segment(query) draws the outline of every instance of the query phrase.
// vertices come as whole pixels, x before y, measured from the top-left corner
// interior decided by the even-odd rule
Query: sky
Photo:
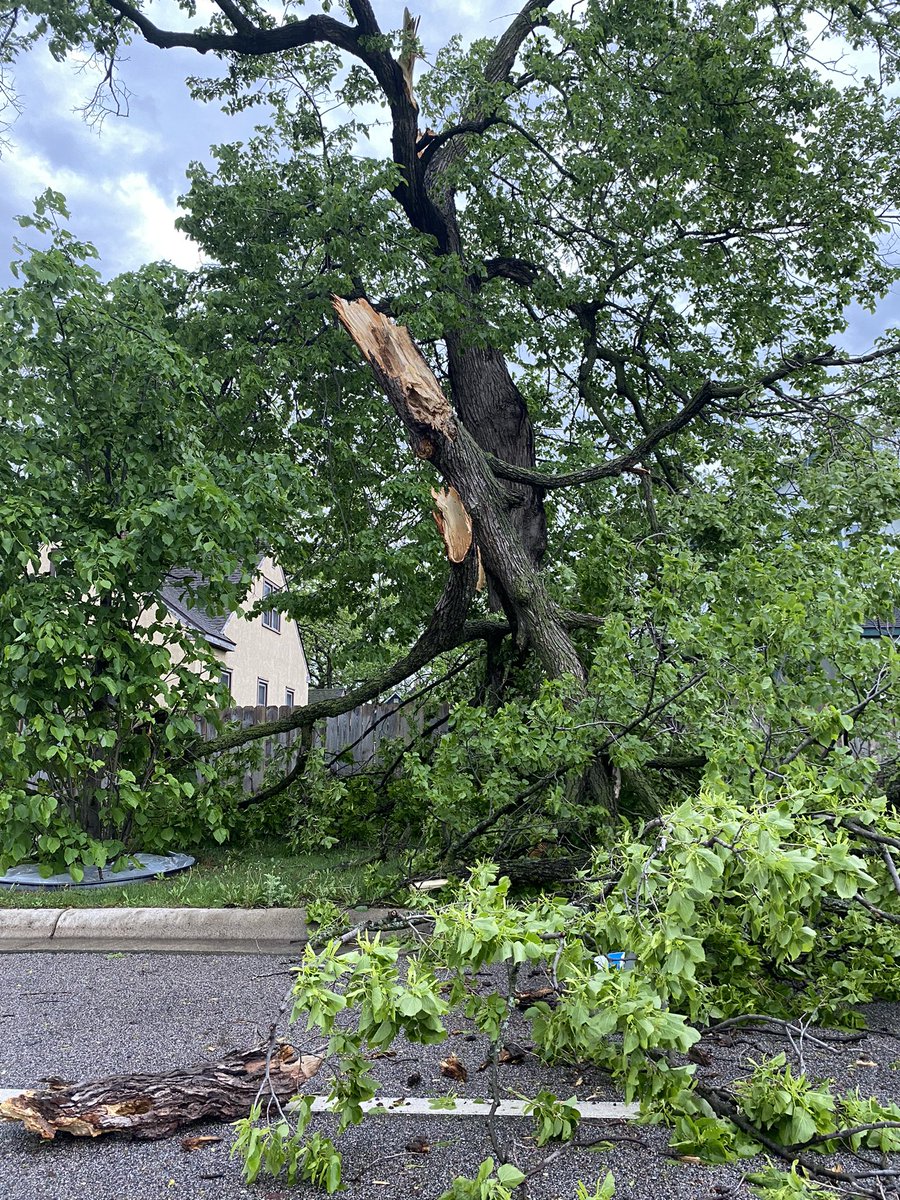
[[[166,259],[188,268],[199,264],[196,248],[175,227],[178,196],[186,190],[185,170],[192,160],[210,162],[209,145],[246,137],[262,110],[249,117],[226,117],[214,103],[204,104],[191,99],[184,81],[188,75],[217,74],[217,60],[188,49],[160,50],[137,40],[129,48],[120,74],[131,93],[128,117],[108,117],[99,130],[90,126],[79,111],[94,92],[97,77],[70,62],[56,63],[42,44],[20,59],[13,74],[22,112],[9,130],[0,160],[0,286],[10,282],[8,264],[13,256],[13,239],[19,232],[14,216],[31,211],[34,197],[50,186],[66,195],[72,215],[70,229],[98,248],[104,274],[113,275],[151,260]],[[511,0],[430,0],[419,30],[427,52],[438,50],[456,31],[468,38],[500,33],[515,10]],[[158,24],[188,29],[188,19],[170,2],[149,10]],[[402,21],[403,2],[375,2],[383,29],[397,29]]]
[[[34,197],[50,186],[66,195],[72,215],[69,228],[99,249],[101,271],[108,276],[162,258],[188,268],[199,265],[198,249],[175,226],[178,196],[186,190],[185,168],[194,159],[211,163],[210,144],[246,138],[259,114],[229,117],[216,106],[191,100],[184,79],[191,74],[216,73],[218,61],[187,49],[163,51],[135,39],[122,66],[122,77],[131,93],[128,117],[108,117],[99,129],[86,123],[80,111],[95,89],[97,78],[70,61],[56,64],[43,44],[19,60],[14,75],[22,112],[10,128],[0,158],[0,287],[12,282],[7,265],[14,256],[13,239],[21,233],[13,218],[31,210]],[[433,0],[413,7],[422,14],[419,32],[428,57],[458,31],[465,39],[501,33],[515,12],[515,0]],[[866,349],[887,325],[900,326],[900,285],[873,315],[853,309],[847,343],[855,351]],[[157,0],[150,11],[159,24],[182,29],[188,21],[171,0]],[[402,0],[376,0],[375,7],[384,29],[398,28],[402,20]],[[210,7],[210,0],[201,0],[200,13]]]

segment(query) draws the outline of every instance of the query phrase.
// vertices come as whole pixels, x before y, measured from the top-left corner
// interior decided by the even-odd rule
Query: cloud
[[[115,181],[113,198],[133,213],[133,229],[130,239],[132,253],[141,261],[164,259],[184,268],[193,268],[200,265],[201,258],[199,249],[193,241],[175,227],[175,220],[180,211],[175,204],[167,202],[144,173],[133,172]]]
[[[3,161],[10,181],[5,204],[15,213],[31,212],[34,197],[50,186],[66,195],[72,215],[70,226],[78,236],[93,243],[98,249],[104,274],[114,274],[154,259],[166,259],[186,268],[198,266],[200,258],[197,246],[174,226],[178,211],[175,201],[164,197],[144,171],[87,175],[73,168],[61,168],[39,153],[15,147]]]
[[[34,197],[50,186],[66,195],[72,215],[70,229],[98,248],[102,273],[112,275],[164,257],[187,268],[199,262],[198,250],[175,226],[178,196],[186,189],[185,168],[192,159],[209,160],[209,143],[241,136],[241,122],[232,121],[214,107],[192,102],[185,87],[186,57],[172,58],[142,43],[134,43],[121,69],[132,94],[128,118],[110,116],[97,128],[86,123],[82,110],[97,88],[98,72],[71,62],[56,63],[42,46],[17,63],[17,85],[23,112],[10,131],[0,162],[0,287],[11,280],[6,269],[16,231],[14,216],[31,211]],[[191,68],[202,71],[197,55],[189,55]]]

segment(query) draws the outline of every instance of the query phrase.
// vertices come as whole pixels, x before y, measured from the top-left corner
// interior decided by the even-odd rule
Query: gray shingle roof
[[[190,596],[187,584],[202,585],[205,581],[197,572],[184,568],[174,568],[169,573],[160,590],[160,598],[173,615],[184,624],[197,630],[211,645],[224,650],[233,650],[237,645],[223,634],[224,629],[232,613],[228,612],[223,614],[211,614]],[[228,577],[232,584],[240,579],[240,570]]]

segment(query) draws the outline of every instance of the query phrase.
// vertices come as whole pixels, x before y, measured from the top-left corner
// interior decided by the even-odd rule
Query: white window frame
[[[258,677],[257,682],[257,707],[268,707],[268,695],[269,681]],[[261,701],[260,696],[262,692],[264,698]]]
[[[285,705],[291,707],[295,706],[295,689],[291,688],[285,688]]]
[[[232,693],[233,673],[231,669],[225,668],[220,669],[220,685],[226,688],[230,697],[232,697]]]
[[[276,610],[269,610],[262,613],[262,621],[263,627],[272,631],[280,634],[281,630],[281,613]],[[263,579],[263,599],[273,594],[283,590],[265,577]]]

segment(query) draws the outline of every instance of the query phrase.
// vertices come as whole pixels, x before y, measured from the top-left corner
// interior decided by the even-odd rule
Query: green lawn
[[[344,906],[365,902],[364,867],[358,860],[365,857],[365,849],[336,848],[315,854],[288,855],[279,841],[273,840],[242,849],[219,847],[194,852],[198,863],[186,872],[164,879],[124,886],[36,890],[0,888],[0,908],[201,907],[282,907],[303,906],[310,900],[331,900]]]

